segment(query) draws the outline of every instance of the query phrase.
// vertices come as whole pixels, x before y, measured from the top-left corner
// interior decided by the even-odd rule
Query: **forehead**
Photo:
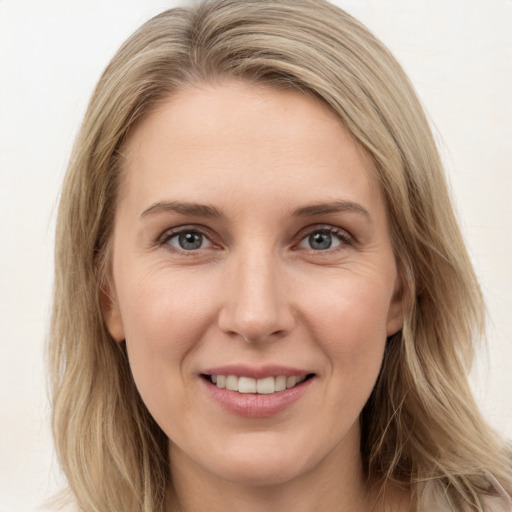
[[[284,89],[233,81],[214,84],[200,84],[188,87],[171,96],[137,125],[123,147],[124,163],[120,197],[136,190],[138,195],[154,193],[156,188],[173,195],[191,192],[191,185],[196,196],[215,193],[227,179],[233,186],[232,192],[249,189],[255,192],[260,188],[268,195],[296,194],[297,198],[314,192],[314,184],[322,194],[336,195],[348,188],[360,193],[378,195],[378,187],[374,179],[374,168],[371,158],[344,127],[335,113],[320,100],[296,90]]]

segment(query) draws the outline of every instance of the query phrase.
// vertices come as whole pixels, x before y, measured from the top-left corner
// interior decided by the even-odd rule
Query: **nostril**
[[[237,280],[235,275],[227,284],[226,293],[232,289],[232,293],[226,296],[226,300],[219,312],[218,325],[222,331],[231,337],[235,334],[246,343],[251,343],[277,339],[289,333],[293,330],[295,319],[290,303],[282,291],[283,287],[279,285],[279,279],[267,270],[256,272],[257,268],[252,268],[252,274],[248,276],[249,270]]]

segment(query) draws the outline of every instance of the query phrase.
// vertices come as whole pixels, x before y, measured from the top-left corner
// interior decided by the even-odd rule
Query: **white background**
[[[52,452],[48,423],[48,407],[42,350],[48,326],[52,277],[52,248],[56,204],[69,153],[90,93],[103,68],[123,40],[146,19],[176,3],[162,0],[0,0],[0,512],[24,512],[36,510],[56,487],[60,477]],[[512,0],[341,0],[337,3],[362,20],[389,46],[410,75],[430,115],[450,177],[453,193],[467,242],[487,299],[490,316],[489,349],[481,352],[471,382],[487,419],[501,432],[512,438],[512,346],[510,342],[512,319]]]

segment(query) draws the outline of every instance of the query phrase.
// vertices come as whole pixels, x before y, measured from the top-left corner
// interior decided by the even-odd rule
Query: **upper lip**
[[[293,376],[300,377],[306,376],[313,373],[313,372],[293,367],[278,365],[252,366],[243,364],[231,365],[233,364],[213,367],[201,371],[201,374],[206,375],[233,375],[237,377],[247,377],[255,379],[262,379],[268,377],[284,376],[289,377]]]

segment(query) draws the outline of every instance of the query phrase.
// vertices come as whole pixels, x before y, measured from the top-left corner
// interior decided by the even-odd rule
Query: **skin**
[[[174,490],[169,492],[169,510],[175,495],[180,511],[357,511],[370,510],[368,492],[363,479],[359,449],[359,415],[378,377],[387,337],[401,328],[402,320],[399,283],[383,198],[373,175],[372,162],[326,106],[298,92],[231,81],[186,87],[141,121],[124,146],[125,161],[113,236],[111,304],[104,307],[107,325],[113,338],[126,341],[133,377],[149,411],[170,439],[169,453]],[[246,418],[224,410],[205,391],[205,383],[199,372],[204,368],[236,363],[254,365],[279,364],[303,369],[315,374],[302,398],[282,412],[267,418]],[[200,247],[190,250],[182,249],[176,231],[200,233]],[[191,203],[213,207],[220,216],[208,216],[209,211],[174,211],[168,203]],[[313,244],[310,234],[322,235],[332,245],[324,250]],[[306,206],[331,204],[345,205],[338,211]]]

